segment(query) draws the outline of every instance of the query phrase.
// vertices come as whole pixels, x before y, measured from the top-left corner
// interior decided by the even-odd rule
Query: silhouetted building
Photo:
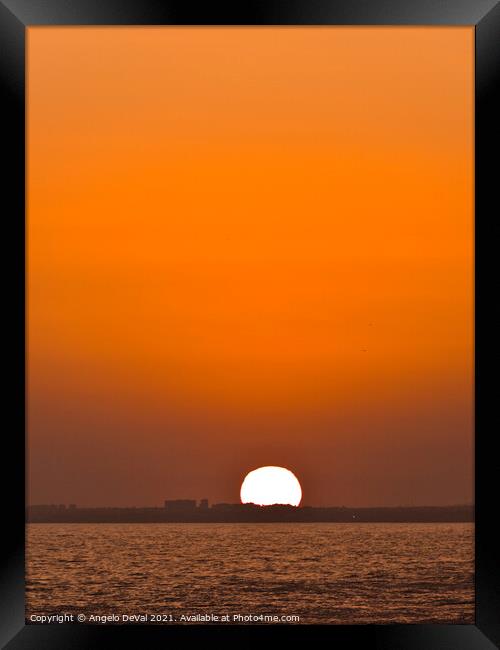
[[[202,510],[208,510],[209,504],[208,499],[202,499],[200,500],[199,509]]]
[[[189,511],[196,509],[196,500],[184,499],[179,499],[177,500],[165,500],[164,505],[165,509],[170,511],[181,512],[188,510]]]
[[[28,510],[34,513],[47,513],[56,510],[56,506],[48,504],[36,504],[28,507]]]

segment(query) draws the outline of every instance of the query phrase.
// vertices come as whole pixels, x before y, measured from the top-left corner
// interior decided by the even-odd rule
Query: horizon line
[[[375,505],[352,506],[350,505],[320,505],[300,504],[296,506],[289,504],[281,504],[279,503],[264,505],[252,503],[232,502],[215,502],[211,504],[207,503],[206,508],[210,509],[215,506],[249,506],[262,508],[266,508],[279,506],[299,509],[308,508],[324,509],[329,508],[357,510],[366,509],[397,509],[404,508],[408,509],[415,508],[452,508],[475,507],[475,503],[454,503],[442,505],[421,504]],[[159,509],[163,510],[168,509],[165,504],[161,505],[78,505],[74,503],[57,503],[40,503],[26,504],[24,508],[52,508],[85,510],[92,509]],[[180,499],[178,500],[170,500],[174,503],[177,501],[192,501],[195,505],[190,507],[201,509],[197,499]]]

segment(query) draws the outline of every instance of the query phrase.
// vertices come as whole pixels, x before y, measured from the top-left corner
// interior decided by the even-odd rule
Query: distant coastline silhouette
[[[318,507],[306,506],[298,507],[283,505],[259,506],[252,504],[217,503],[210,506],[207,499],[202,499],[198,505],[195,500],[183,499],[181,500],[167,500],[163,507],[112,507],[80,508],[75,505],[55,504],[29,506],[26,513],[28,523],[225,523],[240,523],[285,522],[292,523],[321,522],[358,523],[369,522],[428,523],[449,522],[474,522],[474,507],[470,505],[434,506],[366,507],[359,508],[345,507]]]

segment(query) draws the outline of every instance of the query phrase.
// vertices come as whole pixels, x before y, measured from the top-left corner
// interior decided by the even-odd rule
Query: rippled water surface
[[[181,616],[252,614],[300,616],[300,623],[361,623],[473,622],[473,524],[294,524],[32,524],[28,526],[27,589],[27,615],[77,613],[87,615],[157,614],[170,615],[175,622],[182,622]]]

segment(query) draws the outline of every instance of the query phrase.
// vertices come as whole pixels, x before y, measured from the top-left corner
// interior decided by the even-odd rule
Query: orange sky
[[[473,258],[473,28],[38,28],[28,29],[28,422],[30,502],[75,502],[82,505],[158,504],[165,498],[190,497],[237,502],[241,478],[259,465],[284,465],[296,473],[304,488],[304,504],[361,505],[456,503],[472,500],[473,446],[472,358]]]

